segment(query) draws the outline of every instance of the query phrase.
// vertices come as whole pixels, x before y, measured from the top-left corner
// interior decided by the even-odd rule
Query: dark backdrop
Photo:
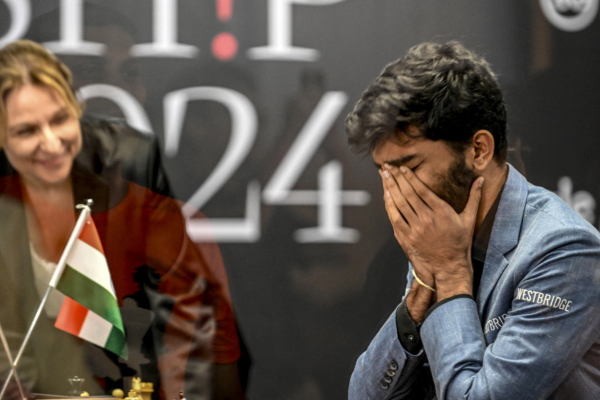
[[[404,292],[406,260],[395,243],[384,211],[378,175],[370,159],[351,155],[344,140],[343,118],[385,64],[403,55],[411,46],[422,41],[459,40],[488,58],[506,93],[511,141],[510,161],[533,182],[558,193],[597,227],[595,200],[600,194],[600,134],[600,24],[597,14],[598,0],[401,0],[271,0],[232,0],[230,8],[221,0],[5,0],[0,3],[0,32],[2,43],[24,37],[47,43],[72,69],[87,104],[87,112],[126,117],[131,125],[157,137],[165,153],[165,163],[176,195],[183,200],[189,200],[211,218],[225,258],[237,318],[252,361],[248,391],[252,399],[345,399],[348,380],[355,360]],[[189,232],[196,240],[203,240],[205,228],[196,224]]]

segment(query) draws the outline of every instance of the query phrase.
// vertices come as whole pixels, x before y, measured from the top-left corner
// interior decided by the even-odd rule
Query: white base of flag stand
[[[13,361],[9,346],[5,335],[1,325],[0,326],[0,340],[1,340],[9,362],[11,366],[11,374],[14,374],[15,380],[22,398],[26,399],[20,380],[17,373],[15,364]],[[9,381],[11,376],[9,375],[6,382],[7,384]]]

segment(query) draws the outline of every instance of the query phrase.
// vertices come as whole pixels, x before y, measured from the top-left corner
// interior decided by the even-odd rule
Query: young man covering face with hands
[[[494,75],[487,62],[457,42],[442,45],[426,43],[413,47],[405,57],[388,65],[363,96],[347,119],[348,142],[359,152],[370,152],[381,177],[385,206],[397,240],[410,261],[406,295],[357,362],[349,388],[349,399],[425,398],[452,399],[596,399],[600,392],[600,234],[555,195],[530,183],[507,163],[506,114],[503,97]]]

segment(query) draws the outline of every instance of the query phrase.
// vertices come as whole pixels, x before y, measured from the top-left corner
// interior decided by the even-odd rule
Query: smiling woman
[[[7,94],[5,102],[6,106],[6,131],[3,142],[3,147],[8,159],[28,185],[35,186],[51,186],[64,184],[69,176],[73,161],[81,149],[81,133],[78,119],[67,107],[64,101],[53,88],[45,86],[27,84]]]
[[[204,398],[244,399],[235,362],[240,356],[239,343],[218,247],[194,245],[186,235],[184,219],[177,201],[148,189],[169,187],[163,184],[142,186],[124,178],[134,176],[157,182],[161,167],[154,147],[131,131],[104,120],[80,119],[82,113],[71,87],[70,71],[41,45],[28,41],[17,41],[0,50],[0,124],[1,162],[7,160],[10,165],[0,179],[0,274],[9,280],[0,280],[0,321],[10,340],[12,350],[18,349],[65,247],[76,221],[75,205],[91,197],[94,202],[91,216],[96,226],[119,304],[129,350],[127,360],[53,327],[59,313],[63,319],[63,295],[53,290],[19,366],[26,396],[32,392],[66,394],[69,389],[68,380],[76,375],[86,380],[83,389],[93,395],[109,394],[115,388],[128,387],[127,381],[136,375],[155,386],[155,399],[175,398],[183,388],[188,397]],[[0,353],[0,386],[10,367]],[[9,393],[9,398],[22,398],[14,386]]]
[[[7,159],[20,178],[24,198],[30,206],[25,208],[31,244],[35,252],[51,262],[57,262],[68,238],[75,220],[71,175],[74,159],[81,150],[82,139],[79,121],[82,111],[70,87],[71,81],[70,71],[52,54],[38,44],[28,41],[20,41],[6,46],[0,53],[0,94],[3,100],[0,104],[0,126],[1,144]],[[42,227],[49,223],[55,228],[50,231]]]

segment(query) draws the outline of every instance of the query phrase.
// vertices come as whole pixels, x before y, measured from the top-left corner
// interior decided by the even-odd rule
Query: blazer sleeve
[[[529,259],[531,264],[519,272],[518,268],[511,274],[502,276],[496,285],[509,285],[512,297],[511,308],[495,341],[487,347],[475,301],[463,298],[444,304],[433,311],[422,325],[421,336],[434,378],[438,399],[518,399],[522,400],[547,398],[578,364],[588,349],[598,340],[600,329],[600,248],[596,235],[564,230],[550,235],[537,233],[544,238],[536,243],[537,248],[517,248],[510,258],[512,263],[518,263],[520,259]],[[538,253],[535,259],[529,258],[531,253]]]
[[[349,400],[402,399],[409,393],[413,382],[418,376],[417,372],[422,365],[426,355],[423,350],[414,355],[406,351],[402,346],[398,338],[398,333],[396,323],[396,309],[394,311],[373,339],[367,349],[357,360],[349,385]],[[409,264],[406,294],[411,286],[413,278],[410,271],[413,267]]]

